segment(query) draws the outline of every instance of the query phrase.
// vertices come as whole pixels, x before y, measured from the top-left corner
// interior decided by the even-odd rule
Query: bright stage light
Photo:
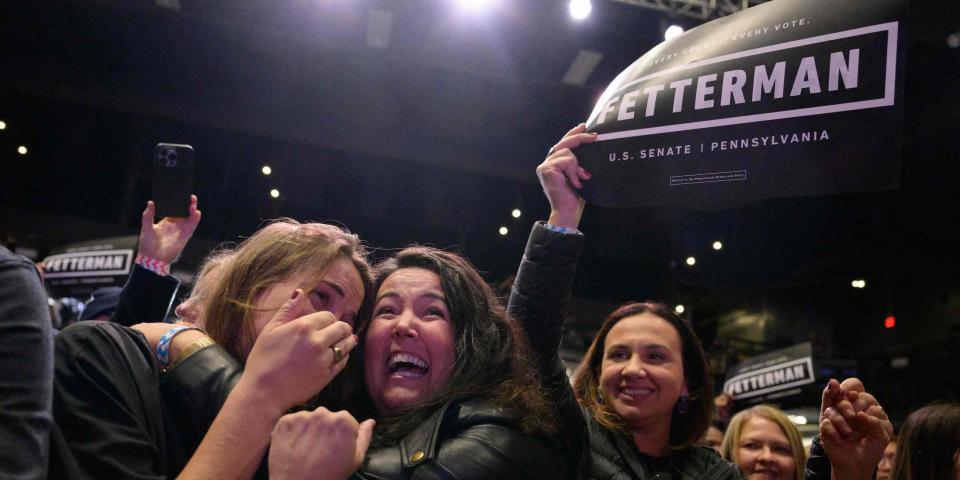
[[[681,314],[684,313],[685,309],[685,306],[681,304],[679,304],[675,306],[675,311],[677,314]]]
[[[507,235],[509,231],[507,227],[505,226],[501,226],[498,231],[500,235],[505,236]]]
[[[512,217],[514,218],[518,218],[520,217],[522,212],[521,211],[520,209],[513,209],[511,213]]]
[[[691,256],[686,258],[686,264],[689,266],[693,266],[696,264],[696,260],[695,258]]]
[[[5,130],[7,125],[6,124],[4,121],[0,121],[0,130]]]
[[[592,9],[591,0],[570,0],[569,5],[569,11],[570,15],[573,19],[578,21],[586,19],[589,15]]]
[[[18,146],[17,151],[20,155],[26,155],[28,152],[28,150],[26,146],[20,145],[22,146]]]
[[[723,245],[721,241],[717,241],[713,242],[712,246],[714,250],[721,250],[723,247]]]
[[[685,32],[683,28],[677,25],[671,25],[664,31],[664,39],[669,40],[678,36]]]
[[[491,0],[458,0],[457,2],[462,9],[477,12],[487,9],[490,5],[492,3]]]
[[[272,189],[270,192],[270,196],[273,198],[278,198],[280,195],[280,193],[278,189]]]
[[[272,168],[269,166],[265,166],[267,165],[263,166],[261,170],[264,176],[265,175],[270,175],[272,172]]]

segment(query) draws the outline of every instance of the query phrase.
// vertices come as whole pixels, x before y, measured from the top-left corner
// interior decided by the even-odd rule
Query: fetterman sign
[[[65,245],[43,260],[45,283],[49,293],[56,298],[69,296],[84,297],[97,288],[109,286],[123,286],[132,268],[138,236],[129,236],[103,239]]]
[[[598,140],[577,150],[578,159],[594,176],[581,193],[590,203],[618,206],[742,201],[773,197],[893,189],[899,186],[906,0],[775,0],[702,25],[649,51],[612,81],[587,121],[588,130],[599,133]]]
[[[769,402],[801,393],[800,387],[816,382],[812,359],[811,343],[803,343],[795,346],[757,356],[731,368],[723,385],[724,391],[736,399],[738,406],[764,402]]]

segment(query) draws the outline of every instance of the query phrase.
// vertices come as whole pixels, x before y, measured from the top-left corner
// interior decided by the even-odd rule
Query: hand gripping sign
[[[588,131],[599,133],[597,142],[580,147],[576,152],[583,166],[594,175],[580,193],[590,203],[615,206],[741,202],[765,198],[896,189],[899,183],[906,0],[775,0],[708,23],[653,48],[615,78],[603,94],[587,121]]]

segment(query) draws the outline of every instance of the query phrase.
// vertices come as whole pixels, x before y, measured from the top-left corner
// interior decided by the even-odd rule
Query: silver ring
[[[329,348],[331,348],[333,352],[334,356],[335,363],[338,363],[343,360],[344,356],[343,352],[341,348],[337,346],[333,346]]]

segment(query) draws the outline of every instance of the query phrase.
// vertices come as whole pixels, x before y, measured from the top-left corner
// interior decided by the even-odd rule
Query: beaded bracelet
[[[166,368],[170,362],[170,344],[175,336],[185,331],[192,330],[196,330],[206,335],[206,333],[201,327],[182,325],[178,325],[168,330],[161,338],[158,343],[156,350],[156,356],[161,368]]]
[[[139,253],[135,259],[135,263],[161,276],[166,276],[170,274],[170,270],[169,265],[165,262]]]

